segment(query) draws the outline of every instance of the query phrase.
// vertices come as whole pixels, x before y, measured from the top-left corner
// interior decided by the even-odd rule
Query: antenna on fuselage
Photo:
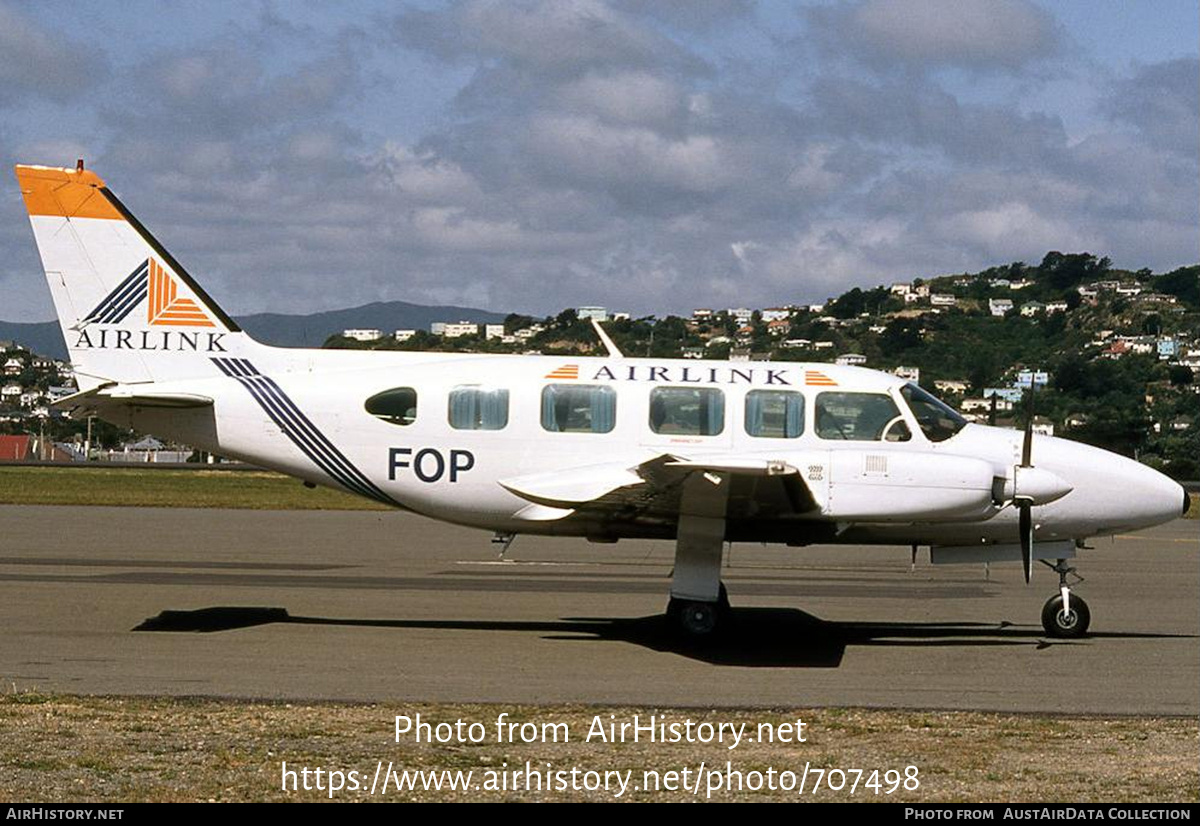
[[[607,351],[610,358],[624,358],[623,354],[604,330],[597,319],[593,317],[590,319],[594,329]]]

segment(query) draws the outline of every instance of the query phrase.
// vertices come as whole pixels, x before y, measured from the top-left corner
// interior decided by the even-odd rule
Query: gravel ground
[[[329,799],[327,774],[317,790],[316,767],[346,772],[345,787],[332,795],[335,800],[631,800],[682,801],[709,797],[715,800],[801,800],[965,802],[1200,802],[1200,724],[1196,719],[1068,717],[849,709],[704,710],[465,705],[404,705],[290,704],[249,701],[50,696],[17,692],[0,698],[0,800],[10,802],[268,801]],[[630,722],[634,715],[679,724],[682,737],[687,723],[747,725],[745,739],[734,749],[720,743],[609,743],[584,739],[594,722]],[[395,781],[372,797],[369,787],[377,770],[386,779],[389,762],[397,778],[403,770],[472,771],[470,789],[395,789]],[[431,723],[478,722],[477,743],[416,744],[411,733],[395,738],[395,716],[417,716]],[[553,731],[542,724],[566,724],[570,740],[531,743],[497,742],[496,719],[506,711],[510,722],[535,724],[524,731]],[[776,729],[777,743],[751,742],[761,722],[776,726],[803,720],[805,742],[796,742],[797,729]],[[846,771],[844,789],[811,791],[819,769]],[[526,760],[543,775],[541,792],[524,773],[514,782],[512,771],[525,769]],[[296,791],[282,789],[284,761],[295,774]],[[730,790],[727,763],[742,774],[742,788]],[[805,794],[781,787],[798,781],[808,765]],[[658,771],[659,790],[647,789],[646,771]],[[599,782],[608,771],[609,789],[571,788]],[[907,766],[917,766],[916,780],[904,786]],[[835,771],[825,779],[838,787],[843,778]],[[309,791],[302,788],[304,767],[309,768]],[[622,776],[629,786],[618,798]],[[355,790],[349,771],[359,771]]]

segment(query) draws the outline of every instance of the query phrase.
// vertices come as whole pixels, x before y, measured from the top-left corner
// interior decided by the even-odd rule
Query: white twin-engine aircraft
[[[1153,526],[1181,516],[1189,501],[1180,484],[1132,460],[1071,441],[973,424],[916,385],[876,371],[824,364],[679,361],[623,357],[597,324],[608,358],[546,357],[275,348],[251,340],[91,171],[17,165],[15,169],[81,392],[58,403],[75,415],[92,415],[448,522],[492,530],[502,543],[521,533],[578,536],[605,543],[629,537],[676,539],[668,612],[688,635],[710,634],[728,613],[721,571],[724,542],[899,544],[930,547],[934,564],[1022,560],[1027,581],[1034,558],[1059,574],[1060,587],[1041,613],[1048,635],[1079,637],[1090,623],[1086,603],[1070,593],[1068,563],[1087,538]]]

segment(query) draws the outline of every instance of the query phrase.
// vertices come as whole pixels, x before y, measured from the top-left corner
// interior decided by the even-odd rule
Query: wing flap
[[[679,515],[682,488],[687,479],[696,474],[730,477],[735,483],[731,514],[790,515],[809,513],[819,508],[797,468],[781,460],[752,457],[720,457],[691,459],[670,454],[660,454],[633,467],[617,464],[593,465],[499,481],[505,489],[533,504],[563,514],[553,516],[529,509],[519,512],[522,519],[564,518],[574,512],[622,518],[646,516],[673,518]]]
[[[506,480],[500,480],[499,484],[511,492],[533,503],[558,508],[570,508],[595,501],[619,489],[645,484],[645,480],[633,470],[617,466],[602,465],[581,467],[566,471],[537,474]]]
[[[565,518],[574,514],[575,510],[550,507],[538,504],[530,504],[514,514],[513,518],[522,521],[536,522],[555,521]]]

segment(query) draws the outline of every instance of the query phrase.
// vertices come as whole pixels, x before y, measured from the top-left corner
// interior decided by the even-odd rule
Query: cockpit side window
[[[390,389],[374,395],[367,399],[364,405],[365,410],[372,415],[391,424],[404,426],[412,424],[416,420],[417,410],[417,392],[412,387],[402,387]]]
[[[901,394],[909,406],[922,431],[931,442],[943,441],[955,435],[968,423],[958,412],[915,384],[908,383],[901,390]]]
[[[818,394],[815,405],[815,422],[819,438],[833,440],[876,441],[907,441],[912,437],[897,406],[891,397],[885,394],[850,392],[826,392]]]

